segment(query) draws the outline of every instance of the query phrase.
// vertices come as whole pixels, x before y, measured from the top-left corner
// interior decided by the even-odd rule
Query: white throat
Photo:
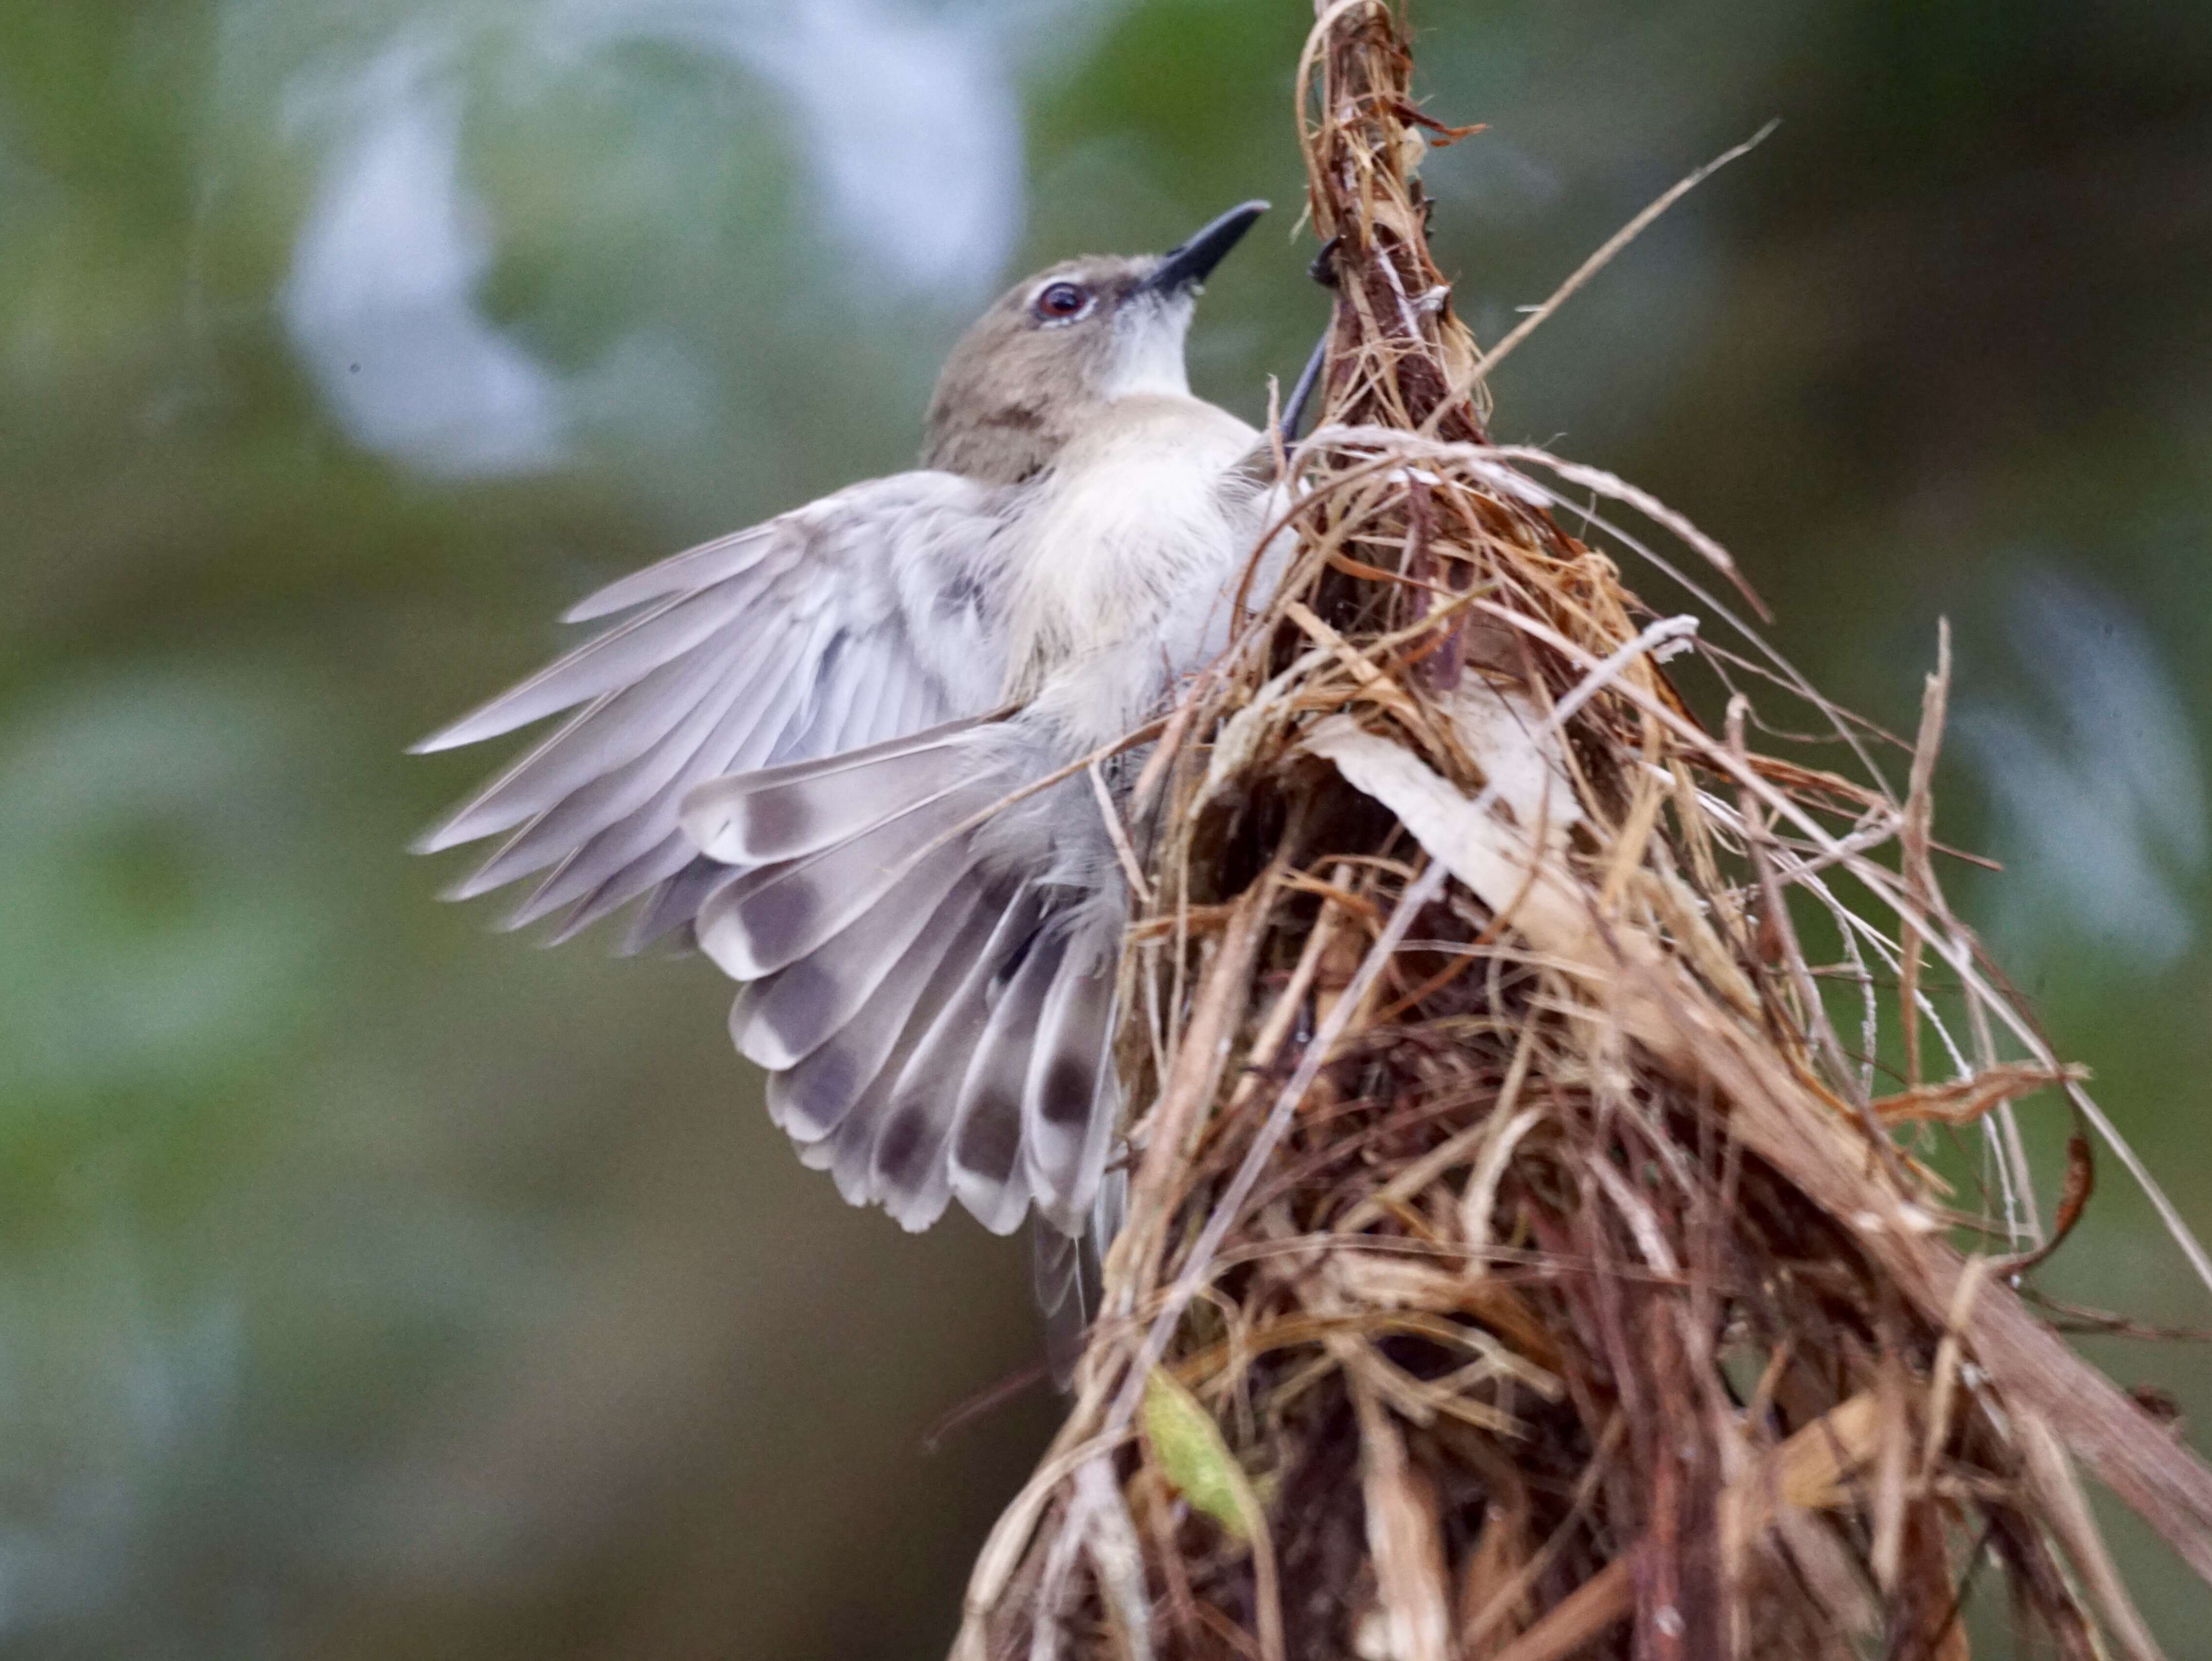
[[[1007,697],[1017,701],[1036,697],[1062,665],[1088,660],[1094,672],[1071,682],[1078,704],[1042,712],[1086,746],[1115,738],[1143,719],[1170,676],[1187,671],[1209,654],[1200,645],[1215,630],[1222,587],[1252,546],[1255,508],[1224,489],[1224,476],[1249,450],[1258,435],[1228,412],[1184,395],[1147,397],[1130,393],[1075,438],[1018,520],[1009,551]]]
[[[1144,394],[1182,398],[1189,396],[1183,345],[1194,306],[1188,295],[1178,295],[1155,309],[1142,306],[1117,321],[1115,356],[1099,390],[1103,400],[1112,402],[1128,396]]]

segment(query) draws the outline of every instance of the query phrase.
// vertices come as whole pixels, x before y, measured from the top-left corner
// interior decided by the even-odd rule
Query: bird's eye
[[[1089,308],[1091,300],[1091,292],[1081,284],[1071,282],[1054,282],[1043,288],[1034,301],[1033,310],[1037,317],[1046,321],[1064,321],[1078,317]]]

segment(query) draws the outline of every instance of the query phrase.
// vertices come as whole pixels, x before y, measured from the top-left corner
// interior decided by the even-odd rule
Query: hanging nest
[[[2017,1288],[2079,1214],[2100,1115],[1943,902],[1929,801],[1948,668],[1940,649],[1917,743],[1906,746],[1825,702],[1694,575],[1736,583],[1723,549],[1614,477],[1486,438],[1482,360],[1426,251],[1418,163],[1440,130],[1410,101],[1407,38],[1383,0],[1342,0],[1324,10],[1299,70],[1301,141],[1336,298],[1319,429],[1284,458],[1297,555],[1231,655],[1188,689],[1136,786],[1127,849],[1139,904],[1122,971],[1132,1151],[1127,1205],[1066,1427],[976,1566],[956,1655],[1385,1658],[1889,1655],[1950,1661],[1970,1652],[1961,1609],[1980,1565],[1998,1565],[2017,1624],[2063,1658],[2156,1653],[2102,1545],[2075,1472],[2084,1466],[2212,1579],[2212,1473],[2032,1313]],[[2027,1098],[2075,1116],[2067,1180],[2055,1203],[2035,1196],[2013,1116]],[[1620,565],[1662,570],[1701,597],[1698,617],[1658,617],[1624,584]],[[1978,1175],[1948,1184],[1926,1161],[1944,1143],[1979,1151]]]

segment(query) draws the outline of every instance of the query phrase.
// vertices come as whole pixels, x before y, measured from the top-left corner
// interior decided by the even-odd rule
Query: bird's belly
[[[1030,596],[1011,664],[1011,697],[1033,703],[1077,745],[1091,749],[1109,742],[1147,719],[1175,679],[1199,667],[1224,644],[1236,575],[1249,550],[1250,531],[1222,512],[1210,478],[1199,500],[1154,475],[1127,479],[1126,495],[1109,496],[1107,480],[1089,502],[1079,504],[1042,545],[1050,567]]]
[[[1243,425],[1221,416],[1218,426],[1164,435],[1170,441],[1133,444],[1070,471],[1039,503],[1022,536],[1017,602],[1010,619],[1009,700],[1030,703],[1076,745],[1095,749],[1147,720],[1175,679],[1199,667],[1224,644],[1235,583],[1259,528],[1256,513],[1223,488],[1224,472],[1243,453]]]

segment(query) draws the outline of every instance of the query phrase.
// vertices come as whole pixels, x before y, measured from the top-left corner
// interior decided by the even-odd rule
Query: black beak
[[[1143,289],[1169,296],[1194,289],[1201,283],[1270,204],[1257,199],[1242,204],[1218,216],[1162,258],[1159,265],[1142,285]]]

